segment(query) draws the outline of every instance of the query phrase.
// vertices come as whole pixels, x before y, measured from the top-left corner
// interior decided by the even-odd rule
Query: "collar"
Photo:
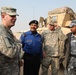
[[[71,36],[73,39],[75,37],[76,39],[76,37],[73,33]]]
[[[28,34],[32,35],[34,34],[30,31],[29,30]],[[35,36],[39,35],[36,31],[36,33]]]

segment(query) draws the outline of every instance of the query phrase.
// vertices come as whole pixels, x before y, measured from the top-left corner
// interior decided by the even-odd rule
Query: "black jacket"
[[[68,33],[67,35],[67,39],[65,40],[64,49],[65,58],[63,62],[63,64],[65,68],[66,69],[67,69],[70,57],[71,45],[71,37],[72,33]]]

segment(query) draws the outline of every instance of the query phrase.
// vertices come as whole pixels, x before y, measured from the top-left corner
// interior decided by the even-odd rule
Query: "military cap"
[[[38,21],[37,20],[33,20],[29,22],[29,26],[30,25],[33,23],[36,23],[34,24],[38,25]]]
[[[9,15],[14,15],[19,16],[17,13],[15,8],[9,7],[2,7],[1,10],[1,12],[4,12]]]
[[[71,28],[75,26],[76,26],[76,20],[74,20],[70,23],[69,27]]]
[[[50,25],[56,25],[57,21],[54,21],[52,20],[47,23]]]

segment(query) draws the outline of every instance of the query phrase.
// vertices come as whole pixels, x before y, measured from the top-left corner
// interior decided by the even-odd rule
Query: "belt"
[[[61,56],[51,56],[49,57],[55,58],[59,58]]]
[[[70,53],[71,57],[75,57],[76,59],[76,55],[71,54]]]

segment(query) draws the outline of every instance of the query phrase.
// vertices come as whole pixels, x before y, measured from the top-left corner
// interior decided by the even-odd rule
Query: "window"
[[[53,16],[52,15],[51,20],[56,21],[57,21],[57,16]]]

